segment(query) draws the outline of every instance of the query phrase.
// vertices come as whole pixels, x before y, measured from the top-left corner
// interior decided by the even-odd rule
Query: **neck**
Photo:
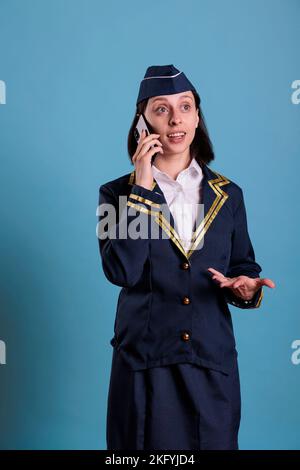
[[[190,165],[191,161],[191,157],[190,152],[188,147],[187,151],[181,154],[175,154],[165,155],[157,154],[154,161],[154,166],[161,171],[166,173],[175,180],[180,172],[185,169]]]

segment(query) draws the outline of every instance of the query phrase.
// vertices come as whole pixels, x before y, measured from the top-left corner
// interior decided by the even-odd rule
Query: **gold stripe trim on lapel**
[[[202,239],[221,208],[228,198],[229,196],[226,192],[221,189],[221,186],[231,183],[228,179],[222,175],[212,170],[219,178],[208,180],[208,183],[216,195],[216,197],[211,206],[205,217],[200,224],[193,234],[191,241],[192,241],[192,245],[187,254],[188,259],[191,256],[195,249],[199,244]]]
[[[231,183],[229,179],[213,170],[210,170],[217,175],[217,178],[208,180],[208,183],[216,195],[216,197],[205,217],[194,232],[191,240],[192,244],[188,252],[186,252],[184,248],[178,233],[176,231],[163,215],[161,211],[159,213],[148,211],[149,215],[156,215],[155,220],[161,227],[186,258],[188,260],[194,252],[196,247],[197,247],[221,208],[228,198],[229,196],[226,192],[221,189],[221,186]],[[135,170],[133,170],[129,179],[129,184],[133,185],[135,180]],[[151,189],[152,191],[156,185],[155,179]]]
[[[187,254],[182,244],[179,236],[176,231],[164,216],[161,211],[153,211],[152,214],[148,211],[149,215],[155,215],[155,221],[164,231],[181,252],[187,259]],[[135,181],[135,171],[134,169],[130,175],[128,184],[133,185]],[[151,190],[153,190],[156,185],[156,181],[154,180]],[[161,205],[153,203],[150,200],[151,204],[157,207],[161,207]],[[137,200],[139,198],[144,199],[139,196],[134,195]],[[131,193],[130,197],[134,196]],[[144,200],[147,201],[149,200]]]
[[[144,213],[152,216],[156,216],[158,214],[158,210],[150,210],[138,204],[132,203],[131,201],[127,201],[127,206],[129,206],[135,208],[135,209]]]
[[[187,254],[184,248],[181,243],[180,239],[176,231],[163,215],[162,212],[158,212],[160,213],[155,217],[155,220],[169,237],[172,241],[179,249],[186,258]]]
[[[128,196],[132,199],[134,199],[143,203],[151,206],[152,207],[159,208],[162,206],[159,204],[155,203],[152,201],[148,199],[146,199],[141,196],[132,193]]]

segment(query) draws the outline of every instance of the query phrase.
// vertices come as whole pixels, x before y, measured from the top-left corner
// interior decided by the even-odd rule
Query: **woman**
[[[138,449],[157,450],[238,449],[238,433],[240,421],[240,388],[237,355],[231,317],[227,303],[243,308],[259,308],[263,295],[262,286],[276,287],[271,280],[258,277],[262,267],[256,263],[253,248],[248,234],[245,208],[242,190],[237,184],[207,166],[215,158],[200,106],[200,96],[185,75],[172,65],[148,67],[140,86],[136,112],[128,137],[128,150],[135,170],[100,187],[100,230],[99,243],[103,270],[108,280],[122,288],[119,295],[112,344],[114,348],[107,409],[107,449],[130,450]],[[150,136],[143,131],[138,146],[133,135],[136,125],[141,112],[150,126]],[[108,219],[105,215],[111,208],[116,214]],[[126,197],[123,208],[119,208],[120,196]]]

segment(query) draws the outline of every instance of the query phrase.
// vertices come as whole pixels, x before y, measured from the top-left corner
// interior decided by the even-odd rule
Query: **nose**
[[[181,122],[181,118],[180,115],[178,115],[174,113],[173,113],[170,120],[170,125],[176,125],[180,123]]]

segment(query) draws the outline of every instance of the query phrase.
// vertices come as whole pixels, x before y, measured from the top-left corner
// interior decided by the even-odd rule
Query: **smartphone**
[[[148,122],[147,123],[146,119],[143,114],[141,114],[136,125],[136,127],[134,131],[134,135],[136,139],[137,143],[139,142],[143,128],[146,132],[147,137],[150,133],[155,133]],[[156,152],[152,157],[151,161],[151,165],[152,165],[156,156],[159,152]],[[155,144],[150,147],[159,147],[157,146],[159,145]]]

